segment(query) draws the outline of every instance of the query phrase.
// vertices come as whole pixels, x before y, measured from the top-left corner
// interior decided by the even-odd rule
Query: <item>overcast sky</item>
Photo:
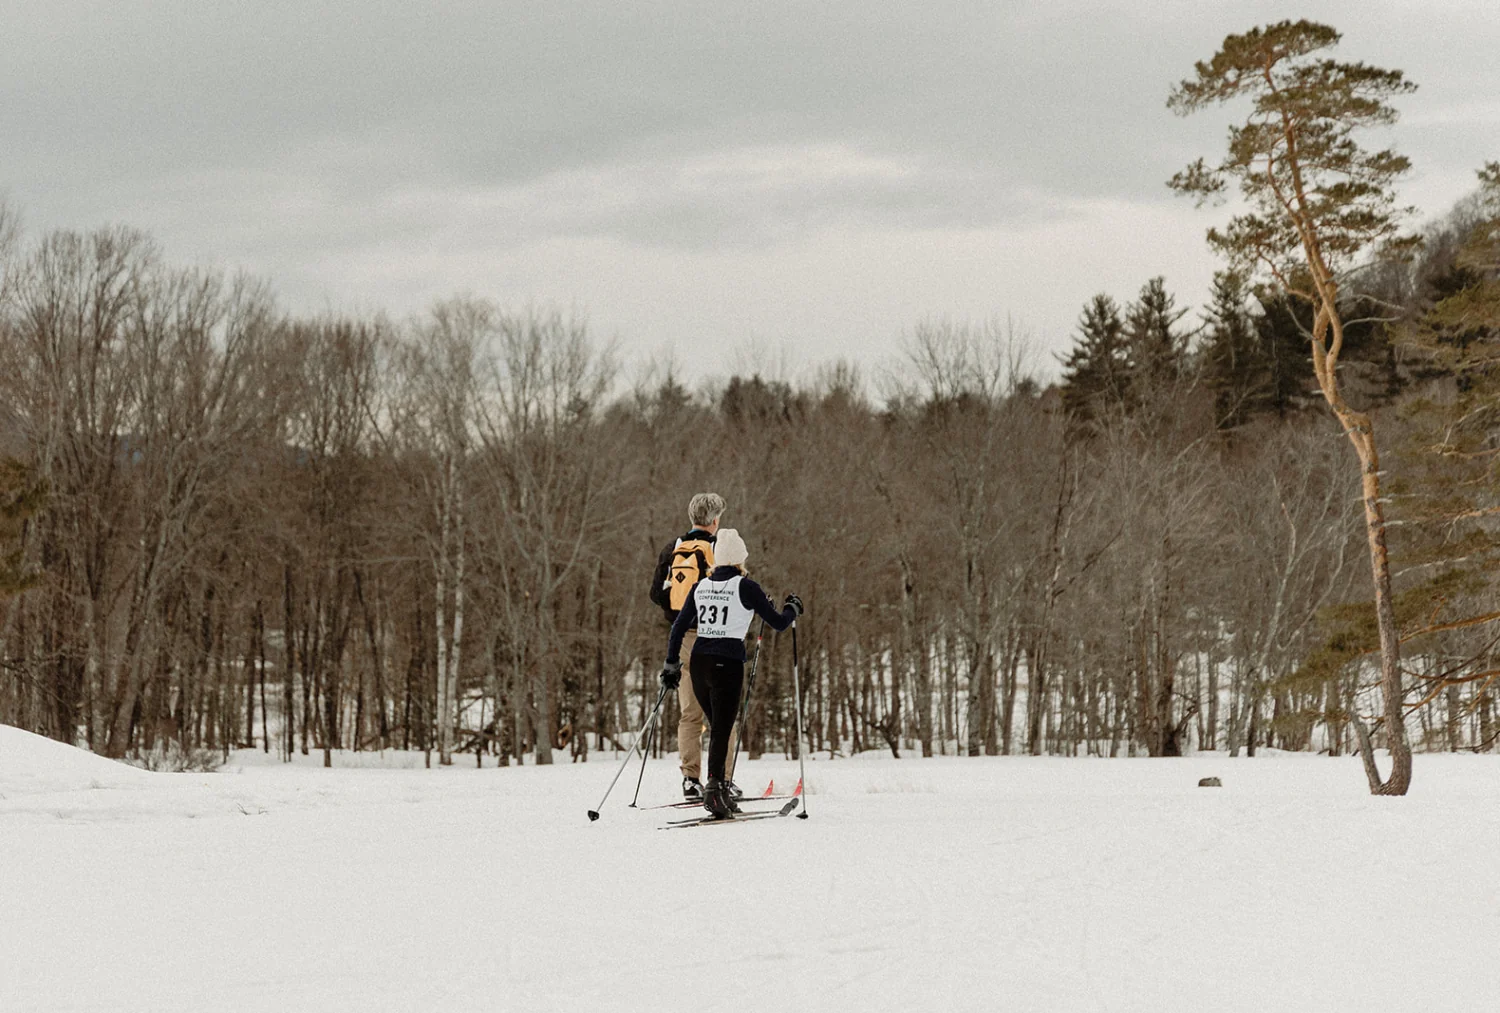
[[[749,0],[491,0],[484,2],[213,0],[0,1],[0,188],[21,211],[29,233],[125,222],[153,233],[173,260],[244,268],[270,279],[288,308],[419,312],[436,298],[469,291],[514,307],[537,301],[575,308],[635,361],[672,354],[689,377],[725,373],[757,358],[786,360],[796,370],[841,357],[880,367],[920,319],[1009,317],[1034,334],[1044,360],[1067,344],[1082,302],[1101,289],[1127,301],[1156,273],[1186,302],[1200,303],[1215,265],[1202,241],[1213,215],[1169,194],[1163,181],[1194,156],[1219,154],[1227,119],[1212,112],[1181,120],[1165,110],[1167,92],[1230,33],[1289,16],[1322,19],[1346,33],[1339,56],[1402,69],[1419,84],[1392,139],[1415,163],[1402,197],[1435,216],[1472,188],[1475,168],[1500,156],[1500,6],[1492,0],[1241,2],[1021,2]]]

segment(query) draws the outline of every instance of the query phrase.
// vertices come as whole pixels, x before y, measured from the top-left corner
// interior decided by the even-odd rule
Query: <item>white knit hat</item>
[[[742,566],[748,558],[748,550],[737,530],[732,528],[725,528],[718,531],[714,544],[714,560],[716,565]]]

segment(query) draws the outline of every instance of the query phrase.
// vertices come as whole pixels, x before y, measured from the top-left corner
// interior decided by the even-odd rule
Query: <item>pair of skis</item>
[[[709,815],[683,820],[668,821],[666,825],[660,828],[665,830],[745,822],[789,816],[795,810],[800,796],[791,796],[779,809],[773,810],[743,812],[728,816]]]
[[[803,786],[800,780],[791,795],[774,794],[774,781],[768,784],[766,792],[756,798],[743,798],[738,801],[745,803],[753,803],[765,801],[783,801],[783,805],[777,810],[753,810],[726,817],[710,815],[681,820],[670,821],[660,829],[673,829],[712,824],[782,817],[792,814],[802,794]],[[686,801],[648,808],[677,808],[702,807],[701,801]]]
[[[680,802],[665,803],[657,805],[634,807],[641,811],[652,811],[668,809],[685,809],[702,808],[704,803],[700,800],[685,800]],[[756,797],[736,799],[737,802],[783,801],[796,797],[788,794],[776,794]]]
[[[753,802],[775,800],[784,800],[799,797],[802,791],[802,786],[800,780],[797,786],[791,794],[776,794],[774,780],[771,780],[761,795],[749,798],[743,797],[737,798],[739,802],[749,801]],[[637,806],[632,804],[631,808],[636,808],[642,811],[647,811],[672,808],[688,809],[693,808],[701,808],[703,804],[701,799],[686,799],[681,801],[648,806]]]

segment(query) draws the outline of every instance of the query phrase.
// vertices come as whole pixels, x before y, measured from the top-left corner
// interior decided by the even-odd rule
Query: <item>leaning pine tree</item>
[[[1400,72],[1335,61],[1322,55],[1341,38],[1333,28],[1308,21],[1286,21],[1228,37],[1210,61],[1196,63],[1196,74],[1173,89],[1167,106],[1183,116],[1217,104],[1249,99],[1247,118],[1230,128],[1227,155],[1214,167],[1200,159],[1171,179],[1173,189],[1203,202],[1219,197],[1234,183],[1248,209],[1208,235],[1209,242],[1236,267],[1265,285],[1311,305],[1311,353],[1318,384],[1358,456],[1380,644],[1383,716],[1392,763],[1390,778],[1382,781],[1365,727],[1357,723],[1370,790],[1379,795],[1405,795],[1411,779],[1411,754],[1403,719],[1403,693],[1380,482],[1380,464],[1371,416],[1346,402],[1337,369],[1346,331],[1339,307],[1342,285],[1373,255],[1399,252],[1408,242],[1398,238],[1398,221],[1404,212],[1394,204],[1393,181],[1410,167],[1407,159],[1389,150],[1367,151],[1354,138],[1360,128],[1391,125],[1397,116],[1388,99],[1415,89]]]

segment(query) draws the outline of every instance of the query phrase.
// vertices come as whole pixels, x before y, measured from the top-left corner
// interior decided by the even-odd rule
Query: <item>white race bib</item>
[[[701,580],[695,587],[694,600],[697,610],[698,636],[708,638],[726,638],[743,640],[749,629],[754,614],[740,602],[740,582],[744,577],[737,575],[724,581]]]

